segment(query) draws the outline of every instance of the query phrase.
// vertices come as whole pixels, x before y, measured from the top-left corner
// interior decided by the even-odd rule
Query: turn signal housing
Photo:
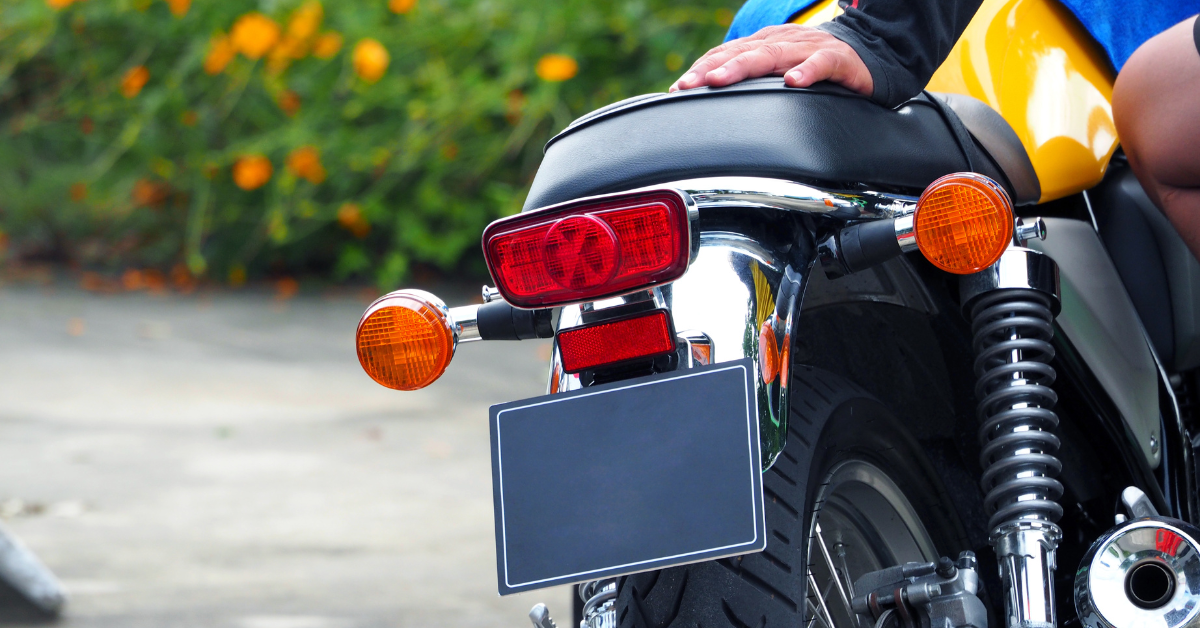
[[[433,294],[419,290],[400,290],[383,296],[370,305],[361,318],[356,333],[357,356],[363,369],[375,382],[392,389],[409,391],[427,387],[444,373],[453,356],[457,341],[456,333],[445,304]]]
[[[989,177],[973,173],[956,173],[941,177],[928,186],[918,201],[914,217],[915,240],[921,253],[938,268],[956,274],[972,274],[989,267],[997,261],[1012,242],[1014,225],[1013,208],[1007,192]]]

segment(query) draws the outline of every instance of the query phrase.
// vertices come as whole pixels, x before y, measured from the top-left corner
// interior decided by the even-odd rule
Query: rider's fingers
[[[689,89],[705,85],[704,77],[712,70],[722,65],[729,60],[752,50],[762,43],[743,40],[735,40],[711,50],[695,62],[692,66],[672,87],[672,91],[679,89]]]
[[[831,79],[837,66],[836,56],[825,50],[819,50],[797,65],[785,74],[785,84],[794,87],[807,87],[817,82]]]
[[[869,72],[859,59],[849,57],[845,52],[826,49],[817,51],[785,74],[785,84],[792,87],[807,87],[824,80],[829,80],[840,84],[854,91],[870,96],[873,90],[873,84]]]
[[[696,60],[685,74],[671,86],[670,91],[699,87],[708,84],[704,78],[708,73],[735,58],[766,44],[776,44],[785,46],[802,45],[807,44],[810,48],[824,35],[821,31],[792,24],[765,27],[750,36],[733,40],[715,47]],[[796,57],[782,67],[776,68],[776,72],[801,62],[803,57]]]
[[[809,52],[807,46],[796,44],[764,43],[754,49],[734,57],[705,75],[708,84],[716,86],[725,86],[752,77],[764,76],[776,73],[802,62]]]

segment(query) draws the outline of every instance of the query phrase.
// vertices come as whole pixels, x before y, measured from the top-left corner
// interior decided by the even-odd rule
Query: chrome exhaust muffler
[[[1085,628],[1200,628],[1200,529],[1179,520],[1157,516],[1132,519],[1118,525],[1094,543],[1082,560],[1075,578],[1075,601],[1079,617]]]

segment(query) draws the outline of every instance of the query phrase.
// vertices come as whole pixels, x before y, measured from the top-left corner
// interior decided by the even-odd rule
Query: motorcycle
[[[628,99],[582,116],[550,141],[521,213],[490,224],[481,242],[495,287],[483,287],[484,304],[451,308],[429,292],[400,289],[373,302],[358,324],[357,351],[364,370],[381,385],[405,391],[427,386],[443,373],[461,342],[554,338],[546,396],[494,406],[490,418],[500,594],[580,582],[576,619],[581,628],[697,626],[858,628],[1200,626],[1200,542],[1195,427],[1200,359],[1200,265],[1141,189],[1119,151],[1110,105],[1113,75],[1094,43],[1066,9],[1052,0],[987,0],[924,93],[891,111],[836,86],[791,89],[775,78]],[[805,24],[828,20],[840,10],[835,0],[822,0],[796,18]],[[530,613],[536,627],[555,625],[541,604]]]

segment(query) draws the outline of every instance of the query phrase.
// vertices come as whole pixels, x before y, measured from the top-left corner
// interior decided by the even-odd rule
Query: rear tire
[[[633,575],[620,580],[617,603],[618,625],[622,628],[771,628],[817,628],[858,628],[856,619],[851,619],[831,578],[830,563],[850,583],[863,573],[909,560],[936,560],[939,553],[952,556],[969,547],[951,502],[919,445],[882,405],[861,388],[830,373],[797,365],[792,371],[789,432],[786,449],[763,478],[768,544],[764,552]],[[810,550],[812,579],[825,594],[825,608],[809,588]],[[819,523],[830,558],[826,560],[815,539]]]

